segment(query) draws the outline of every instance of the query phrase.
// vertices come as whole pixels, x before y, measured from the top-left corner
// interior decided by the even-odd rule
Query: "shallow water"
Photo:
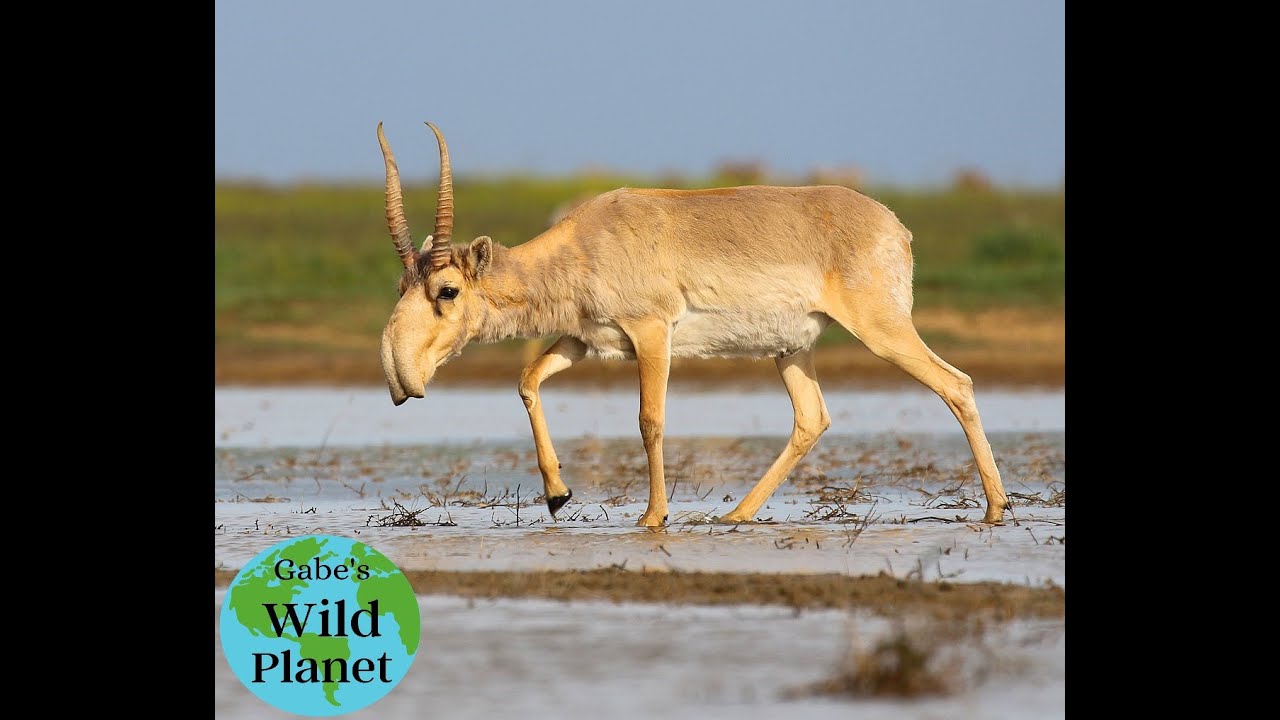
[[[528,416],[513,386],[510,390],[430,388],[426,396],[395,408],[385,388],[219,388],[215,390],[215,447],[354,446],[514,440],[531,438]],[[666,437],[788,436],[793,425],[792,407],[781,383],[752,392],[688,391],[673,386],[667,398]],[[840,434],[895,432],[959,434],[961,427],[940,398],[924,389],[907,391],[828,391],[823,394],[833,422],[830,432]],[[544,409],[553,439],[631,437],[638,438],[638,392],[630,390],[557,389],[550,383],[543,390]],[[1065,431],[1065,392],[977,390],[977,403],[987,432]]]
[[[1065,638],[1063,621],[1013,621],[991,626],[976,644],[959,647],[957,673],[973,682],[957,696],[911,700],[855,699],[804,696],[787,700],[788,693],[834,675],[853,642],[868,647],[891,630],[888,621],[863,614],[755,607],[701,607],[532,600],[468,600],[422,596],[423,642],[407,677],[382,700],[350,717],[540,718],[544,717],[675,718],[736,717],[744,720],[786,718],[1057,718],[1065,716]],[[257,699],[235,678],[215,641],[215,714],[220,717],[264,719],[290,717]],[[219,611],[223,593],[215,593],[215,613]]]
[[[922,392],[827,392],[833,426],[758,514],[763,522],[732,527],[704,522],[732,509],[784,448],[792,423],[790,404],[781,387],[758,393],[673,392],[668,403],[665,454],[671,521],[659,532],[633,526],[647,499],[647,463],[636,425],[635,393],[573,390],[544,392],[549,424],[573,499],[553,521],[541,500],[541,480],[523,406],[514,391],[439,390],[396,409],[381,389],[220,389],[215,392],[214,567],[237,569],[262,550],[291,535],[330,532],[372,544],[404,569],[492,570],[608,568],[654,570],[872,574],[955,582],[990,580],[1065,586],[1065,412],[1062,392],[979,392],[979,406],[1013,509],[1002,526],[981,525],[985,501],[961,427],[938,397]],[[890,620],[868,614],[751,606],[711,607],[523,599],[481,600],[422,596],[424,643],[403,684],[356,717],[537,718],[541,717],[808,718],[1056,718],[1065,716],[1065,622],[1011,621],[991,627],[980,648],[966,650],[968,675],[986,675],[958,696],[907,701],[787,696],[787,692],[830,677],[856,640],[865,648],[890,631]],[[216,642],[215,711],[219,717],[274,718],[286,716],[257,699],[233,676]]]

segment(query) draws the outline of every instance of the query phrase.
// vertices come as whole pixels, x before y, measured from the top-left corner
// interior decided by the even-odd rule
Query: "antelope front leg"
[[[549,435],[541,402],[539,389],[542,382],[552,375],[570,367],[573,363],[583,358],[586,352],[586,346],[575,338],[566,336],[560,338],[523,371],[519,385],[519,393],[528,412],[534,438],[540,472],[544,482],[544,496],[549,510],[554,520],[556,512],[572,497],[572,492],[560,479],[560,465]]]
[[[776,490],[795,466],[813,447],[830,424],[830,419],[816,379],[812,350],[808,349],[790,356],[776,359],[776,363],[793,404],[794,420],[793,431],[786,447],[770,468],[733,511],[719,519],[721,523],[739,523],[752,521],[760,508]]]
[[[647,455],[650,480],[648,507],[636,525],[652,527],[666,525],[668,512],[663,463],[663,433],[665,421],[665,403],[670,364],[670,326],[663,321],[650,321],[622,327],[633,343],[639,368],[640,398],[639,427]]]

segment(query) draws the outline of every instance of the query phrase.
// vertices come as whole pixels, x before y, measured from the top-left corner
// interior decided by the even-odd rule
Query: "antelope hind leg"
[[[968,375],[948,364],[928,348],[919,336],[909,316],[894,322],[876,322],[869,318],[865,321],[850,313],[835,314],[827,311],[878,356],[896,365],[941,397],[962,426],[978,469],[987,503],[984,523],[1001,524],[1008,502],[989,442],[984,432],[976,404],[972,380]]]
[[[830,424],[830,419],[816,379],[812,349],[806,349],[793,355],[776,359],[775,361],[793,404],[794,420],[793,431],[785,448],[770,468],[733,511],[718,520],[723,523],[739,523],[752,521],[759,510],[785,479],[798,462],[809,452]]]

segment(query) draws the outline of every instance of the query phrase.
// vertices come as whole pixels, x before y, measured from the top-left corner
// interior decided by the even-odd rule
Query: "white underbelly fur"
[[[832,319],[822,312],[718,313],[690,310],[675,323],[671,351],[672,357],[738,357],[757,358],[787,356],[812,346]],[[610,322],[584,322],[580,338],[588,347],[588,356],[607,359],[635,359],[634,347],[619,326]]]

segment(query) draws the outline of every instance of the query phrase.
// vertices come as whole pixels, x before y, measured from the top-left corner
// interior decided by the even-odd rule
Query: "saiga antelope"
[[[773,357],[794,406],[794,427],[786,448],[755,486],[721,522],[749,522],[831,423],[814,371],[812,346],[833,319],[846,328],[870,349],[937,393],[960,421],[977,465],[987,502],[985,522],[1000,523],[1008,501],[976,407],[971,378],[943,361],[923,343],[913,325],[911,234],[886,207],[859,192],[840,186],[786,187],[750,186],[703,190],[617,189],[587,202],[534,239],[509,249],[482,235],[466,245],[452,246],[453,192],[448,149],[439,128],[428,122],[440,149],[440,179],[434,233],[415,251],[405,217],[398,168],[380,123],[377,132],[386,172],[385,210],[391,237],[405,268],[399,282],[400,297],[381,337],[381,362],[394,404],[421,397],[437,369],[473,341],[491,342],[514,337],[560,336],[543,354],[524,369],[517,387],[530,419],[547,505],[553,516],[573,495],[562,479],[538,392],[543,381],[586,357],[637,359],[640,390],[639,428],[648,459],[650,499],[637,525],[658,526],[668,522],[663,460],[663,434],[669,366],[673,357]]]

